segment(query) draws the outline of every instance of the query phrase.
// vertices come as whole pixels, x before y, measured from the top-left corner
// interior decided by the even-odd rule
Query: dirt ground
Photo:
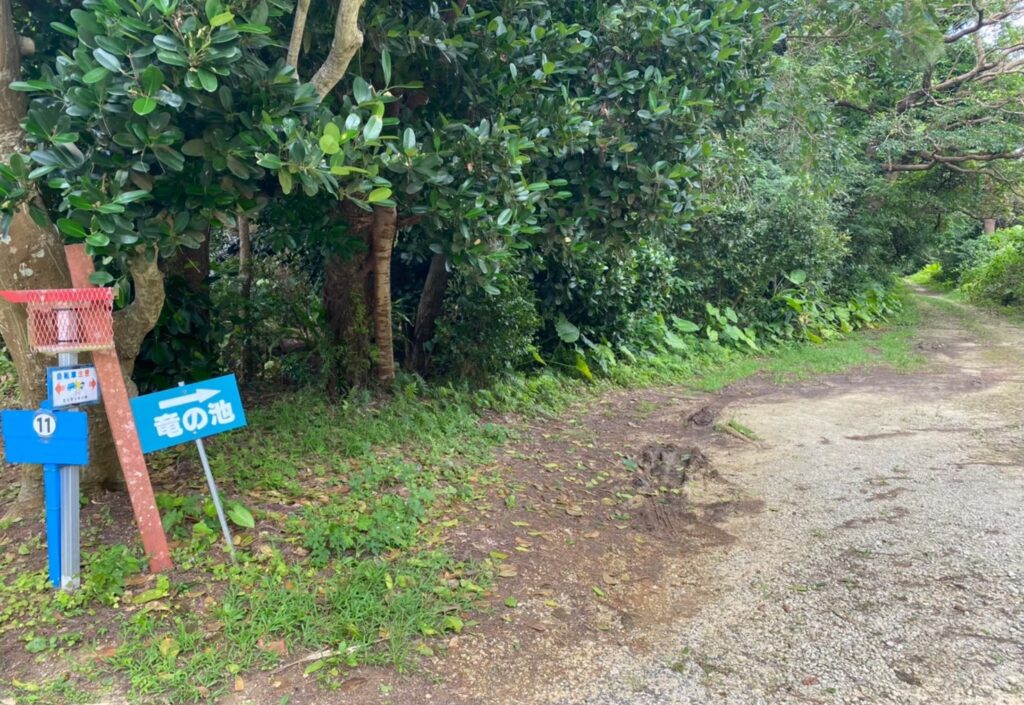
[[[567,423],[536,425],[506,454],[504,471],[521,480],[515,508],[488,513],[460,539],[477,550],[506,551],[517,574],[500,584],[505,593],[524,596],[513,611],[499,605],[477,630],[457,638],[448,656],[426,665],[429,673],[388,680],[386,700],[398,704],[632,704],[931,703],[939,705],[1024,703],[1024,330],[1003,320],[922,296],[918,348],[929,360],[924,367],[906,375],[875,368],[786,386],[750,379],[711,397],[674,389],[614,392]],[[343,697],[322,697],[317,703],[380,701],[380,682],[371,678]],[[755,442],[720,428],[731,419],[757,434]],[[688,476],[678,495],[671,492],[681,469]]]
[[[521,438],[501,451],[495,465],[506,479],[489,500],[469,509],[451,538],[464,555],[502,557],[498,583],[476,624],[406,674],[360,668],[328,692],[302,678],[302,666],[251,679],[246,691],[221,700],[229,705],[388,703],[396,705],[589,705],[849,703],[1024,704],[1024,330],[1001,319],[922,296],[918,347],[928,362],[906,375],[878,367],[781,386],[764,379],[748,379],[712,396],[677,388],[618,391],[553,420],[520,427]]]

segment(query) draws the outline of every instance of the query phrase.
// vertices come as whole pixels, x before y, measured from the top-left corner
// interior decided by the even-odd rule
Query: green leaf
[[[325,154],[330,155],[337,154],[340,150],[340,146],[337,138],[328,134],[324,134],[319,140],[319,144],[320,148]]]
[[[570,344],[575,343],[580,337],[580,333],[579,329],[568,321],[564,313],[560,315],[555,327],[559,338],[565,343]]]
[[[163,72],[159,68],[154,65],[150,65],[142,72],[141,81],[145,93],[149,96],[155,95],[161,88],[165,79]]]
[[[291,193],[293,185],[293,179],[291,173],[285,169],[281,169],[277,173],[282,192],[286,195]]]
[[[250,529],[255,527],[255,521],[251,512],[244,506],[238,503],[234,503],[227,511],[228,517],[238,526]]]
[[[464,623],[462,619],[455,615],[449,615],[444,618],[442,625],[443,630],[453,632],[457,634],[461,633],[464,627]]]
[[[93,50],[93,56],[98,63],[103,67],[114,73],[121,73],[121,64],[117,57],[113,54],[101,48],[97,48]]]
[[[683,333],[691,333],[699,331],[700,327],[694,322],[674,316],[672,318],[673,326],[679,331]]]
[[[73,238],[82,239],[87,236],[87,232],[83,226],[76,221],[66,218],[59,218],[56,224],[60,232],[65,235]]]
[[[325,659],[320,659],[322,660],[315,661],[309,665],[304,669],[303,675],[306,676],[310,675],[322,669],[329,662]]]
[[[678,351],[686,351],[689,347],[685,340],[670,330],[665,330],[665,341],[670,347]]]
[[[38,80],[32,80],[28,81],[14,81],[9,84],[9,88],[14,91],[22,92],[43,91],[49,91],[56,90],[54,86],[46,81]]]
[[[511,221],[513,213],[512,209],[506,208],[502,210],[497,219],[497,224],[500,226],[505,226]],[[567,342],[573,342],[572,340]]]
[[[132,105],[132,108],[135,113],[141,116],[147,115],[155,110],[158,104],[156,100],[150,97],[140,97],[135,100]]]
[[[120,193],[113,199],[114,203],[124,205],[148,198],[152,195],[148,191],[142,190],[133,190]]]
[[[369,85],[361,76],[356,76],[353,80],[353,95],[357,104],[361,105],[372,100],[372,93]]]
[[[82,82],[88,85],[97,83],[101,81],[111,74],[105,67],[97,67],[85,73],[82,77]]]
[[[218,86],[218,78],[212,73],[203,69],[198,69],[197,72],[200,82],[205,90],[212,93],[216,91]]]
[[[196,157],[204,157],[206,152],[206,142],[201,138],[195,138],[187,141],[181,146],[181,152],[187,156]]]
[[[406,128],[404,132],[402,142],[403,150],[407,155],[414,150],[416,146],[416,138],[415,133],[412,128]]]
[[[166,597],[169,593],[169,584],[158,584],[158,585],[135,596],[131,600],[133,604],[138,605],[154,601]]]
[[[269,153],[260,154],[257,161],[259,165],[269,169],[277,170],[283,166],[283,162],[277,155]]]
[[[234,28],[237,32],[255,34],[268,34],[272,31],[270,27],[262,24],[248,23],[234,25]]]
[[[210,20],[210,26],[214,27],[218,27],[231,22],[234,18],[234,14],[231,12],[223,12],[213,16]]]
[[[794,284],[799,286],[803,284],[807,279],[807,273],[803,270],[795,270],[786,275],[789,280]]]
[[[385,47],[381,54],[381,61],[385,85],[390,85],[392,73],[392,65],[391,56],[389,50]]]
[[[381,187],[372,190],[366,200],[371,203],[377,203],[388,200],[392,194],[392,189],[385,187]]]
[[[577,351],[575,365],[576,369],[581,373],[583,377],[589,381],[593,381],[593,375],[587,363],[585,357]]]
[[[371,115],[363,129],[363,136],[366,141],[373,141],[377,139],[381,132],[383,125],[382,119],[375,115]]]

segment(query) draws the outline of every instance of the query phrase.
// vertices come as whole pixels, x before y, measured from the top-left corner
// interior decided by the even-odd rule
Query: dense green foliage
[[[667,333],[686,350],[703,340],[749,347],[793,337],[825,338],[819,318],[839,332],[851,327],[846,314],[885,285],[895,269],[919,264],[939,250],[950,275],[974,263],[965,214],[981,212],[1012,219],[1017,199],[1006,185],[1020,130],[1015,113],[1000,109],[1018,85],[1010,51],[1020,32],[1000,3],[986,5],[990,37],[972,44],[974,16],[955,3],[673,3],[482,2],[442,11],[427,3],[370,2],[362,11],[364,42],[346,76],[320,101],[309,78],[325,58],[332,28],[331,7],[314,3],[296,69],[283,58],[292,18],[286,2],[149,2],[141,10],[128,0],[90,1],[66,14],[35,9],[23,20],[46,53],[31,60],[17,88],[34,96],[24,122],[28,148],[0,170],[6,212],[38,191],[30,210],[39,222],[53,221],[67,239],[84,241],[102,264],[96,282],[117,282],[123,302],[131,297],[122,257],[142,244],[168,261],[168,302],[157,328],[144,345],[137,373],[152,387],[228,369],[304,383],[337,363],[362,368],[376,363],[328,330],[337,293],[321,292],[330,258],[359,262],[369,248],[355,212],[397,208],[399,232],[391,265],[396,353],[408,356],[430,257],[444,256],[448,283],[421,360],[406,359],[419,373],[480,379],[506,368],[561,364],[588,376],[621,358],[659,350]],[[204,244],[210,278],[190,281],[174,251]],[[242,275],[236,225],[242,215],[254,224],[254,274]],[[345,323],[357,336],[370,337],[371,301],[361,301]],[[990,78],[973,81],[971,66]]]
[[[978,303],[1019,308],[1024,307],[1024,226],[1018,225],[987,235],[966,229],[951,232],[938,252],[937,260],[914,275],[913,280],[922,284],[947,288],[955,287],[966,297]]]

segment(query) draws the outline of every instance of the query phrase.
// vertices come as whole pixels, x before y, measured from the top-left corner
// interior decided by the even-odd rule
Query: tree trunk
[[[33,221],[25,207],[14,213],[8,238],[0,238],[0,289],[39,289],[72,287],[60,236],[50,224],[40,226]],[[144,335],[154,325],[163,301],[163,280],[154,263],[141,264],[133,260],[132,272],[136,291],[136,302],[115,315],[115,339],[130,388],[130,375]],[[9,0],[0,0],[0,159],[22,149],[24,138],[19,124],[26,114],[25,95],[8,89],[9,83],[20,78],[20,57]],[[0,300],[0,334],[11,355],[18,377],[21,402],[25,408],[36,408],[46,396],[45,367],[55,365],[53,357],[32,353],[28,344],[26,308],[22,305],[12,305]],[[88,408],[90,431],[90,465],[83,470],[82,487],[84,492],[94,491],[102,484],[118,483],[120,469],[108,423],[101,405]],[[43,502],[40,466],[23,465],[20,470],[20,493],[6,516],[36,516]]]
[[[349,236],[360,239],[355,248],[349,248],[349,255],[330,254],[325,264],[324,301],[327,329],[331,349],[323,352],[329,357],[324,362],[328,396],[335,400],[342,386],[357,386],[368,384],[371,365],[370,334],[370,308],[373,297],[372,275],[373,265],[370,237],[371,221],[367,214],[349,202],[338,203],[337,217],[347,223]]]
[[[250,223],[248,216],[240,212],[237,219],[239,240],[239,275],[241,279],[241,293],[243,300],[243,316],[245,323],[245,334],[243,342],[242,359],[242,376],[245,381],[251,381],[255,376],[255,357],[253,347],[252,330],[252,290],[254,275]]]
[[[438,252],[432,257],[424,286],[417,309],[412,338],[406,361],[406,368],[422,375],[426,373],[428,358],[424,345],[434,338],[436,322],[441,313],[449,275],[445,255]]]
[[[396,374],[392,328],[392,309],[390,272],[392,252],[397,230],[397,212],[395,207],[375,207],[371,235],[374,269],[374,289],[373,306],[374,336],[378,351],[377,368],[377,377],[379,381],[386,384],[394,380]]]
[[[997,220],[994,218],[983,218],[984,234],[987,235],[991,235],[995,233]]]
[[[7,237],[0,237],[0,289],[63,288],[70,286],[70,279],[63,253],[60,237],[52,227],[41,227],[32,220],[26,207],[21,207],[13,216]],[[26,115],[26,94],[9,90],[9,84],[20,78],[21,54],[13,22],[10,0],[0,0],[0,157],[5,161],[22,147],[24,137],[19,123]],[[45,356],[35,354],[29,349],[25,306],[0,301],[0,333],[11,356],[19,379],[20,401],[25,408],[36,408],[46,396],[45,369],[53,361]],[[20,491],[14,506],[8,512],[8,516],[25,516],[36,511],[43,503],[40,466],[23,465],[20,469]]]

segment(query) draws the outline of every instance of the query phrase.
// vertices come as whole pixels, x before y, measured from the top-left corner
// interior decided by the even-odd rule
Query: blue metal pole
[[[58,589],[61,585],[61,482],[59,470],[59,466],[47,463],[43,468],[46,512],[47,550],[50,582]]]

